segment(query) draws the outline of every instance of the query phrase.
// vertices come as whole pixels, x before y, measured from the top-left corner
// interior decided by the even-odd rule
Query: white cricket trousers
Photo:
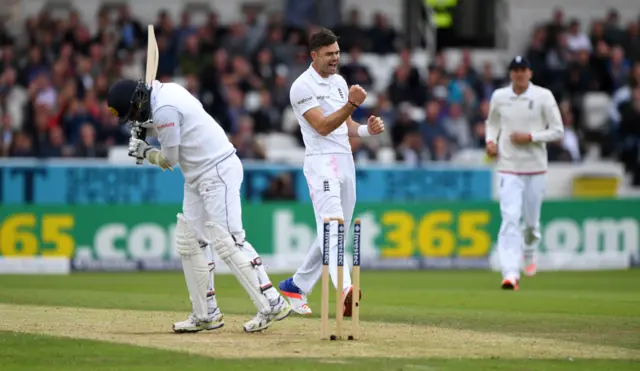
[[[499,196],[502,221],[498,238],[498,252],[503,278],[512,277],[520,278],[520,266],[523,256],[523,244],[527,251],[536,251],[541,238],[540,227],[540,220],[541,208],[545,192],[546,174],[522,174],[498,173],[499,179]],[[521,218],[523,222],[524,228],[521,227]]]
[[[303,169],[309,188],[317,226],[317,236],[313,243],[303,264],[293,276],[293,281],[305,294],[309,294],[321,276],[322,268],[322,257],[323,225],[325,217],[335,217],[344,219],[345,233],[345,246],[349,240],[349,235],[356,199],[355,165],[351,154],[327,154],[306,156]],[[329,271],[334,287],[337,287],[337,223],[332,221],[331,225],[329,259]],[[343,279],[343,287],[347,290],[351,285],[351,277],[345,260]]]
[[[185,184],[184,189],[183,212],[184,216],[197,233],[198,240],[204,245],[210,242],[204,230],[206,222],[212,221],[224,226],[231,235],[240,251],[246,255],[247,261],[255,261],[259,256],[255,249],[245,238],[245,233],[242,220],[241,197],[240,192],[244,174],[242,163],[235,153],[217,164],[203,179],[192,185]],[[278,294],[275,288],[269,288],[271,283],[264,267],[261,265],[257,267],[260,283],[268,299],[277,298]],[[204,249],[207,259],[213,262],[213,255],[210,247]],[[208,289],[210,293],[214,293],[214,281],[212,273]],[[214,299],[208,301],[209,308],[217,305]]]

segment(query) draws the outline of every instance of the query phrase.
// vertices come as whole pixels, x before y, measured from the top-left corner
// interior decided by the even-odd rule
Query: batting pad
[[[218,254],[219,258],[228,266],[244,288],[259,311],[269,311],[270,305],[267,299],[263,294],[261,290],[258,272],[254,267],[248,257],[236,246],[235,242],[227,229],[214,222],[207,222],[204,227],[210,234],[211,245]]]
[[[195,314],[198,319],[206,320],[208,318],[207,297],[207,292],[210,274],[209,264],[196,238],[195,232],[189,227],[188,222],[181,213],[176,216],[178,220],[175,231],[176,241],[176,248],[181,257],[183,269],[188,290],[193,303],[193,307]]]

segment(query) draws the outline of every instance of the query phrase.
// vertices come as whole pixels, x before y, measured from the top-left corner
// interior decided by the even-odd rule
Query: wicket
[[[344,220],[341,218],[325,218],[323,228],[322,269],[322,290],[321,313],[321,339],[343,340],[343,305],[344,301],[343,294],[344,289],[343,285],[344,265],[344,239],[345,231]],[[360,242],[361,224],[358,218],[354,222],[353,266],[352,272],[353,280],[352,305],[352,319],[351,323],[352,331],[352,335],[348,336],[348,340],[356,340],[360,338],[359,310],[360,304]],[[329,305],[329,257],[331,226],[331,221],[336,221],[338,226],[337,269],[337,278],[338,284],[336,288],[336,334],[329,336],[328,331]]]

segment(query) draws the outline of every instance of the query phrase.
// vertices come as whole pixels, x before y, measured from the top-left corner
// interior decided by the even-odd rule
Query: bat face
[[[147,59],[145,81],[148,87],[153,81],[156,77],[158,67],[159,53],[157,44],[153,25],[148,25],[148,38],[147,55]]]

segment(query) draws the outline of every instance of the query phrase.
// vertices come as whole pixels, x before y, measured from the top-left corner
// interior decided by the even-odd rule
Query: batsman
[[[223,327],[223,315],[218,307],[214,289],[211,247],[231,270],[246,291],[258,310],[256,316],[244,324],[244,331],[249,332],[260,331],[287,317],[292,310],[289,304],[272,285],[260,258],[251,244],[246,240],[241,215],[241,203],[240,190],[243,179],[243,166],[225,132],[213,118],[204,110],[201,103],[179,84],[165,83],[155,80],[149,84],[142,81],[120,80],[109,89],[107,100],[111,112],[124,123],[131,122],[133,127],[129,147],[129,155],[137,159],[144,159],[164,170],[171,170],[178,163],[185,179],[182,213],[177,214],[176,237],[175,246],[181,258],[186,283],[192,303],[192,313],[186,320],[174,323],[173,328],[174,332],[195,332]],[[161,149],[150,146],[142,135],[147,129],[149,135],[157,136]]]

